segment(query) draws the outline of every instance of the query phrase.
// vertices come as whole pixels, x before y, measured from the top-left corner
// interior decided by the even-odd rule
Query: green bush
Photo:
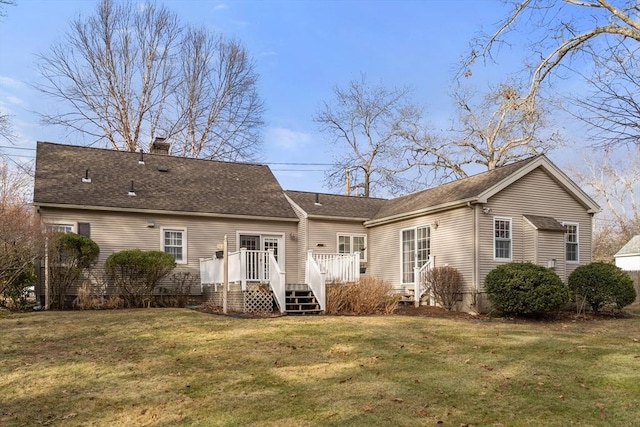
[[[78,279],[97,262],[100,251],[99,246],[91,239],[85,236],[73,233],[54,233],[49,239],[48,247],[49,255],[49,276],[51,295],[51,307],[61,309],[65,307],[66,297],[69,289],[73,284],[77,284]]]
[[[560,278],[554,271],[544,267],[530,263],[511,263],[499,266],[490,272],[485,279],[485,290],[494,308],[506,315],[538,315],[557,310],[570,301],[571,296],[569,291]]]
[[[170,254],[160,251],[142,251],[138,249],[120,251],[107,257],[105,268],[110,280],[115,284],[119,292],[129,306],[150,306],[154,290],[158,283],[170,273],[176,266],[174,257]]]
[[[598,312],[604,305],[614,305],[619,309],[631,304],[635,301],[636,293],[633,282],[630,276],[618,267],[612,264],[601,262],[594,262],[587,265],[579,266],[569,275],[568,282],[569,288],[579,296],[583,297],[591,306],[594,312]]]

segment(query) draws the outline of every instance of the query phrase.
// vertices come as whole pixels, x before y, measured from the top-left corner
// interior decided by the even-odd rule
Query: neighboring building
[[[599,210],[598,205],[543,155],[434,188],[389,200],[295,191],[283,191],[267,166],[243,163],[231,163],[173,157],[165,155],[132,153],[38,142],[34,202],[43,221],[50,227],[89,234],[100,245],[102,262],[111,253],[128,248],[164,250],[175,255],[181,268],[201,273],[203,283],[220,283],[220,263],[212,256],[226,234],[239,270],[234,277],[246,291],[247,282],[269,282],[282,311],[294,306],[284,302],[284,289],[304,285],[323,309],[326,280],[352,280],[362,274],[384,279],[402,294],[422,296],[424,269],[448,264],[461,272],[465,281],[460,310],[483,310],[483,279],[490,270],[505,262],[528,261],[554,268],[564,281],[575,267],[591,261],[592,215]],[[271,248],[271,255],[258,254]],[[268,267],[272,256],[275,270]]]
[[[623,270],[628,271],[640,271],[640,235],[636,235],[628,242],[614,255],[615,259],[615,264]]]

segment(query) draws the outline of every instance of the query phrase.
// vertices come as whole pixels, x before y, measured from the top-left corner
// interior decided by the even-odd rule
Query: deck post
[[[227,235],[224,236],[223,251],[223,286],[223,313],[226,314],[228,313],[228,299],[229,277],[229,265],[228,244]]]
[[[240,267],[241,285],[241,289],[246,292],[247,280],[247,249],[245,248],[240,248]]]
[[[420,307],[421,292],[420,273],[419,275],[420,270],[418,267],[414,267],[414,303],[415,307]]]

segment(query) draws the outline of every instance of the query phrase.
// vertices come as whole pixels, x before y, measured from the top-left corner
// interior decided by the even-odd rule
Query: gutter
[[[174,211],[151,209],[143,209],[129,208],[80,205],[61,204],[51,203],[42,203],[34,202],[33,204],[37,209],[42,208],[48,208],[71,209],[97,211],[103,211],[127,213],[155,214],[162,215],[187,216],[238,219],[244,219],[270,221],[291,222],[299,222],[299,218],[258,216],[252,215],[225,214],[202,212]]]

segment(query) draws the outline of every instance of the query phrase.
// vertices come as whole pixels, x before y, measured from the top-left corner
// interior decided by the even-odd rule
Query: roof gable
[[[443,210],[468,203],[486,203],[490,197],[496,194],[537,168],[542,168],[569,194],[585,207],[589,213],[595,213],[599,211],[599,206],[570,179],[543,155],[540,155],[516,162],[511,164],[436,187],[389,200],[384,205],[366,225],[375,225],[387,222],[421,215],[438,210]]]
[[[144,164],[140,164],[141,154],[137,153],[49,143],[38,142],[37,149],[34,194],[34,204],[102,208],[114,208],[138,210],[154,210],[175,212],[284,218],[297,218],[272,172],[266,165],[225,162],[177,157],[155,154],[143,154]],[[87,170],[91,182],[82,182]],[[128,195],[133,183],[134,196]]]

